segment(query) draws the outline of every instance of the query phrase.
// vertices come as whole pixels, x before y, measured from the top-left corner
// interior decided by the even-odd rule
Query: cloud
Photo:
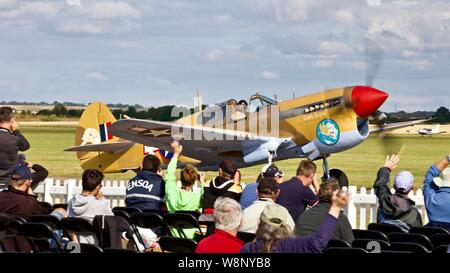
[[[10,8],[5,10],[0,10],[0,19],[17,20],[29,20],[32,18],[40,18],[46,20],[51,20],[56,18],[60,9],[59,4],[52,2],[35,1],[31,2],[23,2],[17,6],[13,4],[15,3],[8,0],[5,7]]]
[[[7,8],[12,6],[16,4],[17,2],[17,0],[0,0],[0,9]]]
[[[205,56],[208,61],[216,61],[222,59],[224,56],[224,52],[222,50],[218,49],[216,49],[209,51]]]
[[[278,80],[280,78],[278,74],[277,73],[265,70],[261,73],[261,77],[264,79],[271,80]]]
[[[97,72],[90,72],[86,75],[87,77],[88,78],[92,80],[101,81],[106,80],[109,78],[101,73]]]
[[[124,2],[96,2],[92,7],[90,13],[90,17],[96,19],[139,19],[141,16],[141,12],[133,7],[129,4]]]
[[[107,22],[91,22],[71,21],[65,21],[58,25],[56,29],[60,32],[73,33],[77,33],[98,34],[103,33],[112,31],[111,30],[111,25]]]
[[[330,60],[324,59],[322,60],[316,60],[311,62],[311,65],[316,68],[327,68],[332,67],[335,63],[335,61],[334,60]]]
[[[80,6],[81,4],[81,0],[66,0],[67,5],[72,6]]]
[[[231,15],[227,13],[219,15],[218,15],[214,17],[215,20],[221,23],[227,23],[232,21],[233,19],[232,15]]]
[[[354,18],[352,10],[340,9],[341,10],[337,10],[335,14],[335,17],[337,21],[345,24],[350,24],[354,22]]]

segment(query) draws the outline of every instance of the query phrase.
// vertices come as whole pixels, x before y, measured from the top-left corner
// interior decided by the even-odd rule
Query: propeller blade
[[[381,66],[384,56],[384,50],[373,40],[365,36],[364,39],[364,44],[365,66],[365,84],[368,86],[372,86]]]

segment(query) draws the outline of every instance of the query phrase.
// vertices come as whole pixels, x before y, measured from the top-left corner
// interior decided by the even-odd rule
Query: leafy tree
[[[53,107],[52,113],[56,115],[57,116],[67,116],[68,114],[67,108],[62,104],[61,103],[57,103],[56,105],[55,103],[54,109]]]
[[[436,118],[436,122],[441,123],[446,123],[450,122],[450,116],[449,109],[445,107],[441,106],[443,107],[438,108],[434,117]]]

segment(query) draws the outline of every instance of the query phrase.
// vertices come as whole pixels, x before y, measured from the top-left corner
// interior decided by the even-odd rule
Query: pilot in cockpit
[[[230,117],[230,121],[234,121],[233,122],[243,119],[245,119],[246,115],[245,112],[247,104],[245,100],[243,104],[242,101],[242,99],[239,103],[239,106],[235,99],[230,99],[227,104],[228,108],[227,110],[230,111],[231,115],[228,117]],[[245,109],[244,107],[245,104]]]

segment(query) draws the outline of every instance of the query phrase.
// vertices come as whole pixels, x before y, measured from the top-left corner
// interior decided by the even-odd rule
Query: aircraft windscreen
[[[278,103],[274,100],[262,95],[256,94],[257,95],[253,95],[250,99],[249,110],[249,112],[257,112],[261,110],[261,108],[262,108],[267,105],[274,105]]]

